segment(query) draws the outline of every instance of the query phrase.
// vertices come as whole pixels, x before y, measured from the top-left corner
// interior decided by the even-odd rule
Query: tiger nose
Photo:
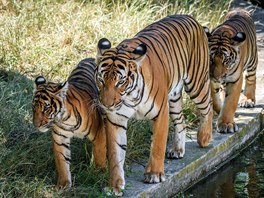
[[[48,122],[44,120],[43,117],[42,117],[39,115],[33,115],[33,125],[37,128],[41,127],[41,126],[46,124]]]
[[[112,99],[108,99],[110,98],[100,96],[100,100],[103,105],[107,108],[111,108],[110,107],[114,106],[116,98]]]
[[[35,118],[33,118],[33,125],[38,128],[41,126],[41,121]]]

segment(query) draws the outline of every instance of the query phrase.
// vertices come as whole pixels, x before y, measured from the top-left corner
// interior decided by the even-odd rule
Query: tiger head
[[[209,46],[210,54],[210,75],[211,79],[215,81],[222,82],[229,74],[233,73],[238,64],[240,60],[240,47],[244,42],[246,38],[246,34],[243,32],[238,32],[234,35],[230,30],[215,31],[211,34],[208,29],[205,28],[205,31],[208,37]]]
[[[128,99],[127,96],[133,95],[132,93],[135,89],[139,82],[140,75],[141,65],[143,61],[146,56],[147,49],[145,44],[139,44],[134,42],[130,40],[126,40],[122,42],[119,46],[115,48],[111,48],[111,44],[109,40],[102,38],[98,43],[98,52],[96,62],[97,62],[96,77],[96,84],[100,91],[100,95],[99,97],[101,105],[106,109],[109,110],[119,109],[122,105]]]
[[[66,92],[68,88],[68,84],[67,82],[62,84],[60,83],[46,82],[45,78],[41,76],[40,76],[35,79],[36,89],[34,95],[32,106],[33,110],[33,122],[34,126],[38,128],[41,132],[45,132],[49,130],[53,125],[54,122],[58,119],[59,119],[62,114],[64,107],[64,103],[63,101],[66,95]]]

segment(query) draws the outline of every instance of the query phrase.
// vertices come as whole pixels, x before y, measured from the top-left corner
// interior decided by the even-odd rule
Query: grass
[[[126,38],[131,37],[147,25],[168,15],[176,13],[181,14],[192,14],[201,24],[211,28],[220,23],[228,7],[228,0],[215,1],[199,0],[171,0],[161,1],[153,0],[149,1],[107,0],[68,0],[39,0],[11,1],[2,0],[0,4],[0,107],[1,111],[0,118],[0,197],[84,197],[105,196],[101,191],[103,187],[107,185],[107,173],[98,172],[90,163],[91,148],[89,142],[74,139],[72,143],[72,163],[71,167],[73,179],[73,189],[67,192],[57,190],[53,187],[56,182],[55,166],[53,157],[50,133],[44,134],[38,132],[32,125],[31,103],[35,77],[42,75],[53,81],[64,81],[72,69],[80,60],[86,57],[94,57],[96,53],[96,46],[99,39],[105,37],[111,40],[114,46]],[[149,122],[131,120],[129,124],[128,137],[128,158],[135,159],[144,163],[148,156],[150,144],[151,126]],[[192,127],[198,118],[193,113],[193,106],[188,100],[185,109],[188,124]],[[126,161],[128,167],[130,159]]]

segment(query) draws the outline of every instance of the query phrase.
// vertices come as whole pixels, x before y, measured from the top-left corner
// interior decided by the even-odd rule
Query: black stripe
[[[60,133],[53,128],[52,130],[53,132],[54,133],[59,136],[65,138],[69,138],[66,136],[61,133]]]
[[[185,129],[185,127],[181,130],[176,132],[178,133],[182,133]]]
[[[121,128],[125,130],[127,130],[127,128],[126,127],[113,122],[107,117],[107,120],[113,125]]]
[[[120,143],[116,142],[119,147],[125,151],[127,150],[127,145],[123,144],[118,144]]]
[[[178,115],[182,113],[182,111],[178,112],[176,112],[170,111],[169,114],[174,115]]]
[[[173,99],[168,100],[173,103],[174,103],[178,102],[181,98],[181,95],[180,97]]]
[[[161,106],[156,116],[151,119],[152,120],[154,120],[159,116],[160,112],[163,107],[165,98],[165,95],[163,95],[162,105]],[[167,100],[166,101],[167,103]]]
[[[116,114],[119,116],[123,117],[127,119],[131,118],[127,116],[118,112]],[[127,106],[127,105],[126,104],[126,106]]]
[[[184,119],[184,115],[182,113],[180,117],[178,117],[172,120],[172,121],[174,124],[179,124],[179,123],[182,123]],[[181,122],[177,122],[177,123],[174,122],[182,120]],[[183,119],[183,120],[182,120]]]
[[[66,163],[70,164],[71,162],[71,158],[67,157],[61,152],[59,152],[64,158],[66,162]]]
[[[55,142],[58,146],[62,146],[69,150],[70,150],[70,146],[64,143],[59,143],[54,140],[54,144]]]
[[[154,107],[156,97],[157,97],[159,90],[157,90],[155,95],[153,99],[152,98],[152,103],[150,109],[145,113],[144,117],[148,116],[146,115],[149,114]],[[154,84],[153,82],[152,84]],[[149,93],[149,95],[150,95],[150,94]]]

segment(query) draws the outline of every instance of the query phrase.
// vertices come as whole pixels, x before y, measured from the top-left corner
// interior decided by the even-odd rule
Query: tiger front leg
[[[166,146],[168,131],[168,123],[169,119],[168,104],[164,102],[162,105],[163,108],[161,109],[159,114],[157,118],[156,117],[153,123],[153,134],[151,147],[150,158],[147,166],[145,169],[145,178],[144,182],[147,183],[156,183],[165,181],[164,170],[164,163]]]
[[[117,124],[111,121],[111,123],[108,119],[106,122],[106,131],[107,147],[108,157],[109,175],[109,179],[110,185],[113,191],[116,196],[122,196],[123,194],[122,190],[123,191],[125,187],[124,168],[123,168],[125,160],[125,156],[126,152],[127,144],[126,132],[127,128],[127,122],[125,123],[119,123]]]
[[[238,131],[238,127],[234,121],[234,118],[235,112],[237,108],[239,98],[242,86],[242,74],[239,79],[236,83],[228,83],[226,87],[226,95],[223,107],[218,118],[217,123],[217,130],[221,133],[232,133]]]
[[[172,159],[182,159],[185,153],[185,141],[186,131],[184,121],[184,116],[182,111],[183,103],[182,98],[182,94],[181,92],[177,94],[175,93],[170,96],[169,104],[169,108],[171,120],[175,129],[174,134],[173,144],[172,148],[168,151],[167,156],[167,158]]]
[[[217,82],[212,81],[210,82],[211,86],[211,92],[213,103],[213,110],[218,114],[219,114],[223,105],[225,97],[225,92],[224,87],[221,83],[217,83]]]
[[[53,150],[55,161],[56,168],[58,176],[57,183],[57,187],[60,188],[70,188],[72,184],[71,180],[70,163],[71,158],[70,145],[70,138],[67,137],[56,131],[56,134],[54,130],[52,134],[53,138]]]
[[[246,74],[245,77],[245,88],[241,98],[239,102],[240,107],[253,108],[255,105],[255,99],[256,81],[256,73],[254,73],[250,75]]]

